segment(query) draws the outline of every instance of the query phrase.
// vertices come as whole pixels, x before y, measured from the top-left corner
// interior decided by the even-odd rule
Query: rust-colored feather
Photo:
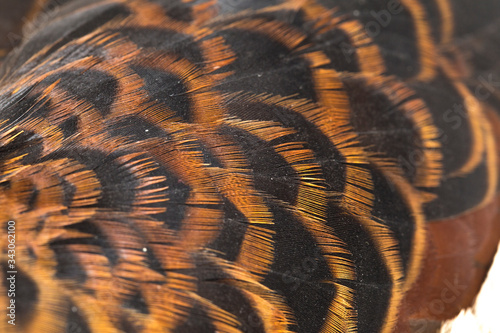
[[[366,332],[429,332],[471,304],[483,280],[499,240],[500,70],[498,65],[500,45],[497,19],[500,9],[497,0],[486,0],[475,7],[472,0],[380,0],[365,2],[345,0],[63,0],[24,1],[15,4],[0,0],[0,60],[0,225],[0,279],[0,332],[179,332]],[[11,37],[24,31],[22,41]]]

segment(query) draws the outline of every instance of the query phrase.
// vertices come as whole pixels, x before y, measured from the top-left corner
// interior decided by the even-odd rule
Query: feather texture
[[[489,31],[500,11],[498,1],[487,0],[470,16],[471,0],[378,0],[374,1],[318,0],[231,1],[227,0],[47,0],[32,8],[34,20],[25,30],[23,42],[5,58],[0,75],[0,222],[8,227],[0,240],[0,276],[4,282],[16,270],[15,324],[0,320],[1,332],[411,332],[453,316],[471,302],[487,270],[500,236],[498,218],[499,113],[496,57],[485,62],[479,39],[498,41],[498,33]],[[451,302],[441,300],[443,311],[426,311],[452,280],[465,288]],[[8,230],[15,224],[15,269],[10,267]],[[0,304],[10,304],[9,283],[0,286]],[[478,73],[491,80],[481,86]]]

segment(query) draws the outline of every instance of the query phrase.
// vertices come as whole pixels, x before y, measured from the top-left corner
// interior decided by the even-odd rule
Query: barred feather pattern
[[[17,308],[16,328],[0,320],[1,332],[394,332],[403,298],[420,274],[429,223],[475,210],[492,203],[498,189],[498,150],[490,119],[497,114],[474,94],[469,72],[460,66],[462,53],[452,43],[463,31],[455,17],[464,1],[440,0],[362,1],[330,0],[217,1],[201,0],[78,0],[45,2],[22,43],[4,60],[0,89],[0,222],[16,222]],[[6,236],[0,240],[0,276],[5,282],[8,259]],[[0,284],[0,313],[5,314],[8,286]]]

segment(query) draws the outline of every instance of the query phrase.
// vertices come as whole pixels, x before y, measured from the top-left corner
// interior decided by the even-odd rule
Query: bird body
[[[490,0],[477,4],[464,0],[378,0],[374,1],[320,0],[91,0],[46,1],[27,6],[33,18],[19,45],[4,58],[0,76],[0,222],[7,227],[0,240],[0,276],[4,282],[15,271],[15,297],[9,296],[9,283],[0,284],[1,332],[385,332],[424,332],[470,305],[485,275],[500,236],[498,213],[500,118],[500,70],[496,50],[500,50],[499,2]],[[15,326],[5,320],[10,301],[15,298]],[[15,233],[15,259],[8,245]]]

